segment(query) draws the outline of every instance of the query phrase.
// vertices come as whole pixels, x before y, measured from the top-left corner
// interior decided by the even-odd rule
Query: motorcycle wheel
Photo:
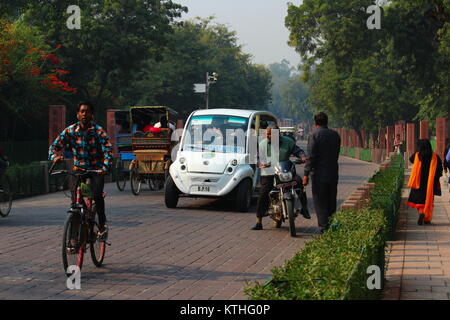
[[[295,237],[296,236],[295,221],[294,210],[293,201],[286,200],[285,203],[288,216],[289,224],[289,228],[291,237]]]

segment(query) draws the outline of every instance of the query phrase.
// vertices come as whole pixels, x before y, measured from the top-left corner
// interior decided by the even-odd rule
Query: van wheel
[[[244,179],[239,185],[236,190],[236,194],[235,203],[237,211],[242,212],[248,212],[249,209],[251,205],[252,197],[252,184],[250,180],[248,179]]]
[[[179,190],[175,184],[171,176],[169,175],[168,175],[165,186],[165,204],[167,208],[176,208],[179,198],[180,191]]]

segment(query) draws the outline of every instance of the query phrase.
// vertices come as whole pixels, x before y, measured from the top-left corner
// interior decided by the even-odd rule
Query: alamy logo
[[[377,29],[381,29],[381,7],[375,4],[368,7],[366,11],[369,14],[371,14],[367,21],[367,28],[370,30]]]
[[[81,272],[79,267],[75,265],[72,265],[67,268],[67,274],[71,274],[68,278],[66,282],[67,288],[70,290],[75,290],[73,289],[80,290],[81,288]]]
[[[81,10],[79,6],[75,5],[70,5],[67,9],[67,14],[71,14],[70,15],[66,22],[67,27],[70,31],[75,29],[80,30],[81,28]]]
[[[367,288],[370,290],[376,290],[374,289],[380,290],[381,288],[381,270],[379,266],[374,265],[367,267],[367,274],[371,274],[367,280]]]

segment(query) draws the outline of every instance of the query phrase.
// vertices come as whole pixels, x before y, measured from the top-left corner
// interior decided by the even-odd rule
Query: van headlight
[[[182,158],[179,159],[180,164],[185,164],[186,160],[186,159],[182,157]]]
[[[238,162],[235,158],[234,160],[231,161],[231,165],[233,166],[237,166]]]

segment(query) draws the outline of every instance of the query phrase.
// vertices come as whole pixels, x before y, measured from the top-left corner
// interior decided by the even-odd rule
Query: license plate
[[[208,186],[198,186],[198,191],[201,192],[210,192],[210,187]]]

